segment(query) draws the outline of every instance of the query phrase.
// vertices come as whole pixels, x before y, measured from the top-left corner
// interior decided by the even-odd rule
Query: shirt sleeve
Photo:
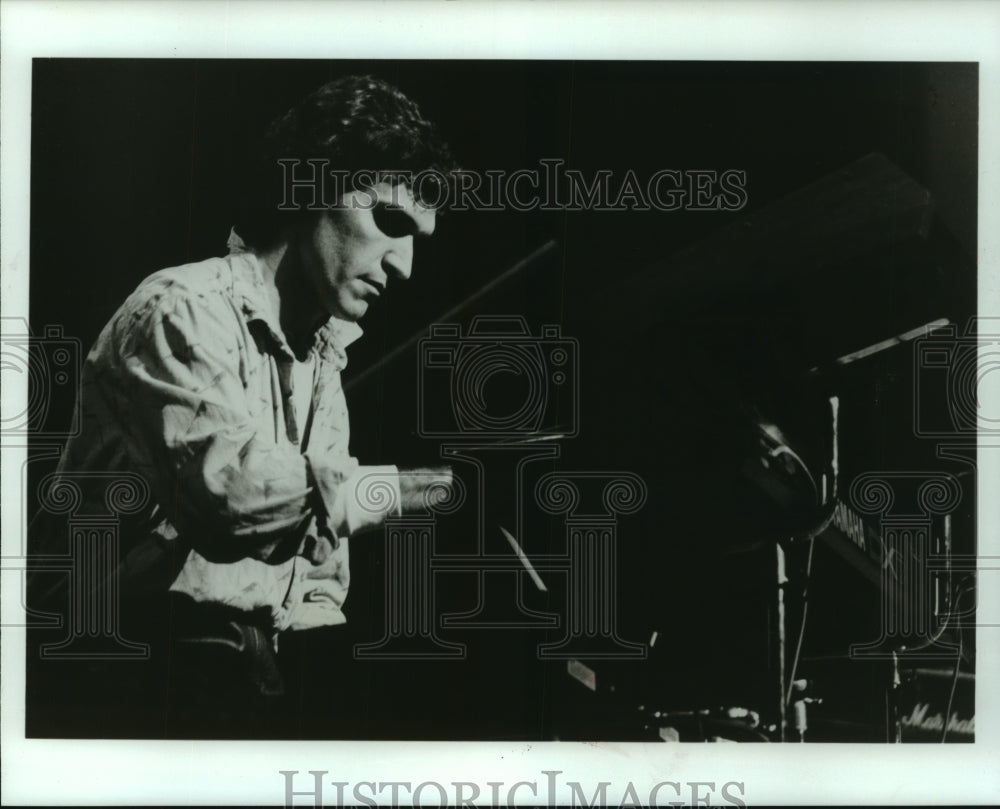
[[[178,528],[205,557],[224,562],[248,556],[274,563],[294,555],[314,510],[321,510],[315,480],[331,493],[358,468],[353,457],[306,459],[296,445],[282,442],[270,425],[279,421],[273,412],[273,402],[252,401],[242,374],[246,358],[240,348],[238,316],[228,303],[188,294],[159,298],[143,312],[132,313],[122,342],[121,361],[134,461],[149,480],[161,505]]]
[[[393,465],[360,466],[340,485],[332,487],[323,494],[324,502],[329,503],[328,510],[331,527],[338,536],[351,536],[378,528],[389,515],[399,516],[401,512],[401,499],[398,468]],[[325,487],[321,481],[318,486],[322,494]]]

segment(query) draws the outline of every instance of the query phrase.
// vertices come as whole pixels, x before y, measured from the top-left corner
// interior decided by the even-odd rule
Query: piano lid
[[[706,239],[605,288],[570,309],[582,325],[613,312],[613,331],[622,345],[646,338],[676,342],[678,353],[703,353],[729,364],[746,364],[748,379],[782,368],[797,372],[944,316],[957,322],[975,310],[975,268],[936,218],[930,193],[883,155],[873,153],[735,222]]]

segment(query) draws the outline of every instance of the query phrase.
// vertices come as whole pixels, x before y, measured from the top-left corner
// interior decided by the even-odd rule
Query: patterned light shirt
[[[85,363],[82,382],[80,431],[65,447],[58,472],[85,480],[88,473],[136,472],[145,479],[153,496],[146,509],[122,525],[123,559],[118,572],[124,593],[167,587],[202,602],[222,603],[245,611],[268,611],[275,631],[339,624],[350,581],[348,536],[379,525],[398,504],[398,471],[394,466],[362,467],[348,454],[349,422],[340,374],[347,362],[345,347],[362,334],[358,324],[332,318],[314,335],[311,409],[299,414],[293,405],[296,360],[271,309],[259,260],[233,233],[228,256],[158,271],[143,281],[103,329]],[[391,486],[396,497],[365,499],[365,485],[377,481]]]

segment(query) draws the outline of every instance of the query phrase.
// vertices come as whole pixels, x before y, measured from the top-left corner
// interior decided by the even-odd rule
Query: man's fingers
[[[404,512],[422,511],[445,502],[449,499],[453,485],[453,474],[450,467],[423,468],[401,471],[399,477],[401,500],[401,507]]]

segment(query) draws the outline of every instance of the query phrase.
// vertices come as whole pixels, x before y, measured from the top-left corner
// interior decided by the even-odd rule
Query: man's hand
[[[402,513],[422,513],[438,504],[445,502],[452,496],[453,474],[450,466],[440,466],[403,470],[399,471],[400,504]]]

